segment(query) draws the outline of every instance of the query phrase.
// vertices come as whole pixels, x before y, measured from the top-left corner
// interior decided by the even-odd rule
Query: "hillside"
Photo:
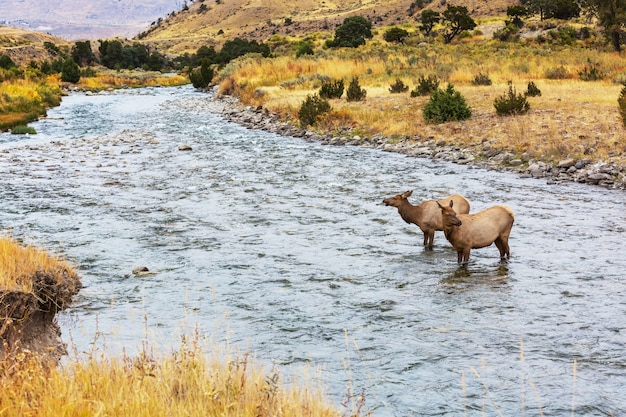
[[[18,64],[25,64],[31,61],[52,60],[57,57],[51,56],[44,46],[44,42],[52,42],[60,48],[70,50],[71,43],[67,40],[44,33],[25,30],[13,27],[0,25],[0,53],[8,55]]]
[[[206,45],[220,46],[226,40],[238,37],[263,41],[275,34],[287,35],[319,32],[332,30],[347,17],[358,14],[366,17],[372,21],[375,27],[413,22],[421,10],[416,10],[413,16],[408,15],[412,0],[302,0],[296,3],[286,0],[265,1],[261,0],[196,0],[188,5],[187,9],[171,15],[166,19],[153,25],[139,36],[150,44],[156,45],[163,51],[175,54],[186,52],[194,52],[199,46]],[[457,0],[446,2],[445,0],[432,2],[428,7],[437,10],[444,10],[448,4],[466,6],[474,18],[506,14],[507,5],[518,4],[518,0]]]
[[[10,25],[24,29],[49,33],[70,40],[93,39],[99,39],[118,36],[123,37],[131,37],[143,30],[152,22],[182,8],[185,0],[117,0],[113,1],[103,0],[2,0],[0,4],[0,24]]]

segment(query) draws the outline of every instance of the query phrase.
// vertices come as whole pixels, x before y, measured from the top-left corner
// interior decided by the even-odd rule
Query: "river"
[[[72,94],[33,126],[40,133],[30,136],[0,134],[0,228],[63,255],[77,264],[84,285],[73,306],[59,317],[64,340],[81,353],[97,346],[110,354],[137,349],[146,338],[165,348],[176,348],[181,335],[196,329],[216,342],[253,354],[264,364],[276,364],[286,375],[307,364],[318,370],[330,399],[340,407],[348,392],[365,395],[364,407],[375,416],[512,415],[626,415],[626,193],[580,184],[553,185],[515,175],[352,146],[328,146],[241,127],[214,113],[209,96],[187,87],[126,90],[100,95]],[[395,208],[383,206],[382,199],[413,188],[412,203],[460,192],[472,203],[472,212],[497,204],[508,204],[516,214],[510,241],[512,259],[501,263],[495,246],[472,251],[468,267],[458,267],[455,253],[439,231],[432,251],[423,249],[420,229],[403,222]],[[135,276],[133,268],[146,265],[151,273]]]

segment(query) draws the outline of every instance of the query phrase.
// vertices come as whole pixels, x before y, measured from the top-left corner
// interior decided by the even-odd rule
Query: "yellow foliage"
[[[427,138],[465,146],[486,142],[518,155],[527,152],[537,159],[558,160],[567,157],[610,159],[617,163],[626,163],[626,139],[617,110],[617,99],[626,70],[626,63],[619,54],[572,47],[562,47],[492,41],[468,43],[391,46],[373,42],[355,50],[347,48],[317,50],[315,54],[294,59],[292,55],[273,58],[244,58],[228,68],[225,84],[238,87],[230,90],[245,104],[260,105],[297,123],[295,115],[307,95],[316,93],[324,79],[344,79],[346,89],[352,77],[359,76],[359,85],[367,91],[366,101],[349,103],[344,98],[330,101],[334,110],[321,119],[317,128],[333,132],[347,126],[356,134],[380,134],[390,137]],[[440,79],[440,89],[451,83],[464,97],[474,113],[468,121],[431,125],[424,121],[421,110],[429,97],[412,97],[407,94],[389,94],[389,87],[397,78],[413,89],[420,77],[432,75]],[[519,93],[523,93],[531,80],[543,91],[541,96],[528,98],[532,110],[523,116],[500,117],[495,114],[494,99],[507,91],[510,80]],[[604,74],[604,80],[588,82],[579,79],[578,74],[591,64],[596,64]],[[552,70],[563,66],[575,79],[547,79]],[[474,86],[471,81],[477,74],[485,74],[493,81],[491,86]]]
[[[20,244],[12,238],[3,235],[0,239],[0,291],[12,291],[16,290],[26,292],[32,292],[32,278],[38,272],[49,274],[58,280],[65,276],[64,271],[74,271],[73,266],[60,258],[51,254],[47,251],[30,245],[25,246]]]
[[[313,386],[307,368],[291,386],[284,383],[277,368],[267,374],[248,354],[234,354],[222,351],[219,346],[204,348],[197,333],[193,338],[184,338],[178,351],[165,355],[154,355],[150,347],[145,345],[137,355],[110,359],[92,353],[84,360],[72,359],[59,369],[45,369],[36,361],[23,355],[10,365],[0,362],[0,402],[3,416],[96,416],[171,417],[184,416],[263,417],[284,416],[337,417],[341,415],[325,398],[321,387]]]

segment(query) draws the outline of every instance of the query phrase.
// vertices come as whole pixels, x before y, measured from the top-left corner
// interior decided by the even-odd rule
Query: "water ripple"
[[[85,286],[72,310],[61,320],[64,330],[70,328],[79,350],[88,350],[97,331],[105,337],[108,348],[132,350],[147,336],[176,344],[179,333],[195,325],[214,338],[254,351],[259,359],[287,366],[310,363],[323,369],[330,396],[339,404],[348,388],[366,392],[366,406],[377,416],[478,415],[485,401],[488,414],[520,415],[523,402],[529,415],[539,413],[529,380],[536,387],[545,415],[626,414],[622,389],[626,384],[626,324],[626,290],[623,279],[626,261],[618,249],[624,237],[626,195],[577,184],[551,186],[535,180],[369,149],[325,146],[240,128],[211,113],[208,97],[187,88],[137,90],[99,96],[72,95],[35,126],[40,134],[25,138],[0,133],[0,226],[25,239],[43,244],[77,262]],[[517,213],[511,239],[512,259],[502,263],[494,246],[473,251],[469,266],[458,268],[456,254],[438,231],[432,251],[421,248],[422,233],[381,202],[383,198],[413,188],[413,202],[459,192],[470,200],[474,211],[505,202]],[[137,265],[147,265],[154,273],[145,277],[131,274]],[[178,151],[180,144],[190,145],[192,151]]]

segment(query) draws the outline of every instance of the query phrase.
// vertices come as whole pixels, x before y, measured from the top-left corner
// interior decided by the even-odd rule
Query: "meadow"
[[[626,162],[626,139],[617,101],[626,78],[626,64],[619,53],[598,47],[601,43],[561,42],[556,34],[553,41],[522,40],[515,42],[504,42],[490,38],[479,32],[451,44],[425,40],[414,27],[402,26],[415,35],[403,44],[391,44],[381,39],[384,28],[377,30],[373,40],[358,49],[343,48],[329,49],[322,44],[331,34],[314,34],[307,39],[315,45],[315,55],[304,55],[294,59],[293,52],[287,53],[299,41],[275,36],[273,42],[283,45],[283,53],[271,58],[248,56],[230,64],[219,74],[220,91],[236,95],[244,104],[263,107],[294,124],[298,125],[298,110],[308,95],[317,94],[324,79],[344,80],[346,87],[353,77],[358,77],[359,85],[368,92],[365,101],[349,102],[344,98],[329,100],[332,110],[312,128],[325,133],[341,134],[349,131],[352,136],[384,135],[390,140],[428,140],[461,146],[484,144],[530,159],[555,162],[567,158],[587,158],[612,162],[623,166]],[[419,77],[436,76],[442,89],[451,83],[463,96],[472,110],[472,116],[466,121],[433,124],[425,121],[422,112],[429,96],[411,97],[410,92],[390,93],[390,86],[399,80],[411,90],[417,86]],[[528,98],[531,110],[523,115],[497,116],[494,106],[495,99],[506,94],[510,83],[516,93],[523,94],[531,81],[539,88],[542,95]],[[489,79],[490,85],[476,84],[477,77]]]

